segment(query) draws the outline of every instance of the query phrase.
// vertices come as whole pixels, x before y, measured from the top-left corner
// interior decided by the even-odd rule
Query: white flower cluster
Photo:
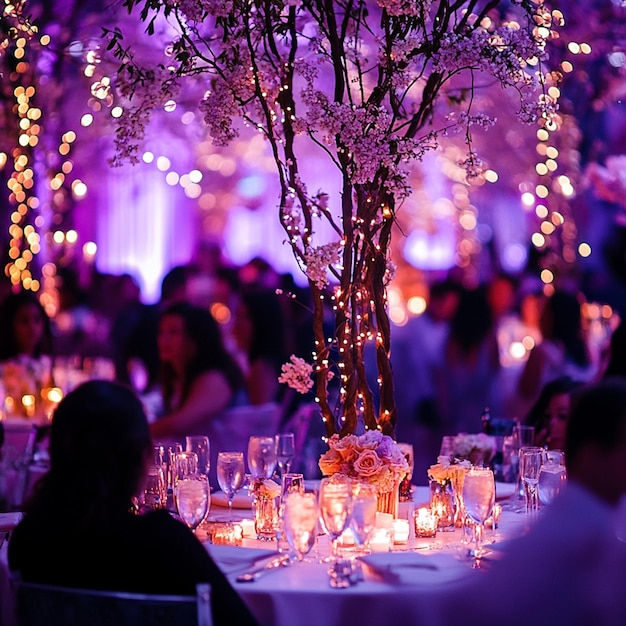
[[[281,366],[281,374],[278,379],[279,383],[285,383],[291,388],[300,393],[305,394],[313,387],[313,381],[311,377],[313,372],[313,367],[302,358],[291,355],[290,362],[286,363]]]
[[[306,268],[305,272],[308,278],[315,283],[318,288],[323,289],[328,283],[328,279],[327,274],[329,266],[337,264],[340,260],[341,245],[337,243],[330,243],[313,248],[307,248],[304,256]]]
[[[395,16],[404,15],[422,17],[428,14],[430,10],[431,0],[423,0],[419,1],[413,0],[377,0],[377,5],[386,10],[389,15]]]

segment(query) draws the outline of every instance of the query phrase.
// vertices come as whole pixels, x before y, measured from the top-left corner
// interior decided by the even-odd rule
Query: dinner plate
[[[252,505],[253,499],[247,492],[236,493],[233,499],[233,509],[250,509]],[[221,491],[216,491],[211,494],[211,506],[228,507],[228,499],[226,494]]]

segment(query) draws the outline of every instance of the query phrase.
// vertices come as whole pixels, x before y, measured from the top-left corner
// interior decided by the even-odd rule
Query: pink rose
[[[320,458],[318,464],[323,475],[328,476],[332,475],[340,471],[343,467],[343,459],[340,453],[331,448],[331,449],[323,454]]]
[[[350,462],[354,460],[358,453],[355,447],[358,439],[353,435],[349,435],[339,440],[333,445],[334,450],[339,453],[345,462]]]
[[[355,471],[362,477],[371,477],[376,475],[382,467],[382,462],[376,453],[376,452],[370,449],[363,450],[354,462],[353,466]]]

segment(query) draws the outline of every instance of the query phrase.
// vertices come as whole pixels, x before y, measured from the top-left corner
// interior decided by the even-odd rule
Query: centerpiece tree
[[[278,213],[293,252],[308,279],[313,294],[315,347],[312,369],[316,394],[328,436],[354,434],[361,419],[366,429],[393,435],[396,419],[390,358],[390,325],[386,308],[386,286],[394,274],[389,248],[397,208],[410,192],[406,171],[428,151],[436,148],[441,135],[458,130],[468,152],[463,163],[469,179],[481,175],[481,162],[472,145],[472,126],[488,127],[496,122],[476,109],[475,90],[510,88],[519,91],[519,117],[526,122],[551,125],[556,103],[549,89],[559,77],[543,68],[547,46],[563,16],[547,8],[541,0],[124,0],[123,5],[146,23],[146,32],[164,45],[161,64],[143,65],[120,29],[105,30],[109,49],[119,59],[118,90],[128,100],[117,130],[115,162],[135,161],[153,108],[177,97],[180,87],[193,86],[201,90],[199,106],[212,141],[223,146],[238,136],[242,123],[264,134],[275,161],[279,186]],[[301,175],[303,161],[314,151],[322,152],[338,173],[338,198],[325,190],[311,193]],[[364,351],[368,341],[375,341],[379,394],[375,395],[367,384]],[[294,360],[283,378],[309,386],[307,364]],[[328,381],[332,370],[340,377],[338,407],[329,400]],[[316,238],[316,220],[326,220],[336,237],[320,241]],[[334,310],[334,334],[329,338],[323,323],[327,304]]]

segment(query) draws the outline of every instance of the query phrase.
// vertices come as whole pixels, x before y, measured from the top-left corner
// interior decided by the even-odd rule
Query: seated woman
[[[575,381],[570,376],[563,376],[550,381],[542,389],[539,397],[529,412],[525,421],[527,425],[535,427],[535,445],[546,446],[551,449],[564,449],[567,424],[569,419],[571,402],[571,394],[583,384]]]
[[[131,389],[114,382],[94,380],[79,386],[61,401],[52,420],[50,446],[51,468],[39,482],[25,508],[25,516],[12,533],[8,550],[9,567],[25,581],[67,587],[134,592],[138,593],[195,595],[196,583],[210,583],[213,620],[216,626],[230,624],[256,624],[255,619],[200,543],[187,526],[171,517],[166,510],[158,510],[142,515],[132,514],[131,500],[141,489],[152,452],[152,441],[142,404]]]
[[[7,395],[14,397],[20,397],[27,393],[37,394],[40,388],[52,384],[52,365],[53,343],[50,319],[34,292],[23,291],[7,296],[0,309],[0,362]]]
[[[158,344],[161,372],[161,386],[165,414],[150,425],[152,437],[156,440],[173,439],[195,434],[206,434],[206,427],[211,418],[228,408],[241,403],[245,400],[243,377],[239,368],[226,349],[219,326],[211,314],[205,309],[186,303],[176,303],[165,310],[161,316],[158,332]]]

